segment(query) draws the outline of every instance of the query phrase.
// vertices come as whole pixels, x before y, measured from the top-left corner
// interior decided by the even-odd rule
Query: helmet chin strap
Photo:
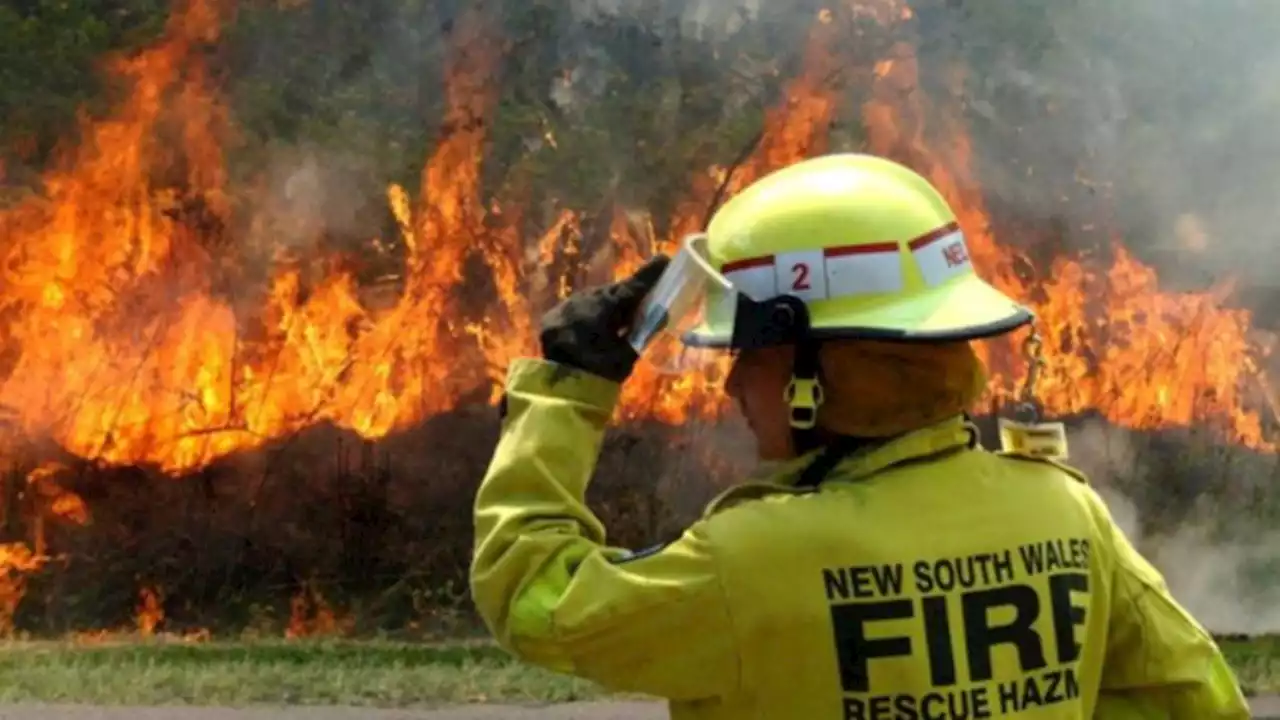
[[[791,379],[783,395],[790,408],[790,423],[794,450],[799,455],[821,446],[816,430],[818,410],[825,399],[820,377],[820,359],[821,341],[810,337],[807,329],[794,343],[794,357]]]
[[[794,342],[795,353],[791,380],[784,395],[790,407],[790,420],[793,450],[797,457],[820,450],[800,474],[796,482],[796,488],[817,488],[846,457],[865,448],[879,444],[879,440],[844,435],[820,436],[817,426],[818,409],[825,400],[821,378],[820,352],[823,343],[809,334],[806,327],[805,333]]]
[[[789,295],[782,295],[763,302],[757,302],[739,294],[735,317],[733,347],[750,349],[789,344],[794,347],[792,374],[783,396],[790,409],[790,421],[794,450],[800,455],[821,445],[816,428],[819,408],[825,399],[820,379],[820,359],[821,341],[811,336],[808,308],[801,298]]]
[[[783,396],[789,407],[793,448],[797,456],[816,450],[822,450],[798,477],[797,486],[816,488],[840,462],[854,452],[879,442],[873,439],[844,436],[821,438],[817,428],[818,411],[824,400],[820,360],[822,341],[812,336],[808,308],[798,297],[783,295],[764,302],[757,302],[740,295],[737,305],[732,343],[736,348],[751,349],[790,344],[794,347],[792,376]]]

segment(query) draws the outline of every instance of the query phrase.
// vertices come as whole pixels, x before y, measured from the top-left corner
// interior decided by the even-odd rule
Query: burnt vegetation
[[[135,627],[141,589],[159,589],[163,619],[157,629],[179,634],[206,630],[217,635],[280,631],[298,621],[298,595],[313,593],[341,616],[341,632],[435,636],[478,631],[465,594],[471,539],[470,507],[498,431],[496,410],[482,405],[437,416],[416,427],[372,442],[323,424],[259,449],[222,458],[202,470],[175,478],[151,467],[106,467],[69,457],[52,480],[58,489],[25,480],[31,465],[17,466],[4,479],[4,540],[26,542],[53,557],[44,567],[24,575],[26,592],[13,619],[15,629],[45,635]],[[1203,506],[1212,507],[1211,537],[1233,538],[1271,527],[1276,465],[1272,456],[1230,446],[1192,431],[1137,432],[1107,427],[1104,439],[1083,436],[1103,428],[1094,418],[1073,420],[1080,464],[1134,499],[1143,512],[1142,536],[1176,532],[1184,523],[1204,524]],[[725,458],[742,437],[708,441],[705,427],[675,428],[656,422],[637,422],[614,428],[606,441],[588,501],[605,523],[611,544],[638,550],[674,538],[712,496],[742,476],[743,462]],[[82,516],[58,515],[52,503],[65,492],[76,493],[85,504]],[[988,446],[996,436],[992,418],[978,418]]]
[[[165,632],[235,634],[273,617],[283,631],[300,590],[313,591],[350,621],[349,632],[453,633],[474,628],[466,605],[466,574],[471,548],[471,502],[498,432],[495,409],[482,405],[432,418],[418,427],[372,442],[330,426],[317,426],[252,452],[228,457],[178,479],[148,467],[103,467],[69,457],[56,479],[60,490],[78,494],[87,509],[82,519],[58,516],[19,466],[5,478],[4,538],[42,546],[55,559],[28,578],[27,592],[14,619],[17,629],[52,635],[95,629],[132,628],[137,617],[140,588],[162,590]],[[678,430],[659,423],[635,423],[615,433],[606,444],[589,500],[607,522],[612,543],[637,549],[673,536],[725,478],[708,477],[695,460],[656,481],[633,468],[658,468],[678,450],[697,454]]]

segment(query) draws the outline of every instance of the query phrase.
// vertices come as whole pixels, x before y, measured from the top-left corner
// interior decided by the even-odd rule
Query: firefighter
[[[1132,548],[1083,474],[1036,451],[986,451],[965,411],[984,390],[984,369],[969,343],[1023,328],[1034,316],[976,275],[954,213],[929,181],[902,165],[867,154],[835,154],[800,162],[766,176],[727,202],[671,259],[660,255],[621,282],[575,294],[543,317],[540,357],[513,361],[506,381],[500,439],[474,503],[475,547],[470,582],[476,607],[502,646],[528,662],[598,682],[607,688],[667,698],[673,719],[934,720],[945,718],[1166,718],[1243,720],[1249,716],[1240,688],[1213,640],[1170,596],[1161,575]],[[647,341],[674,333],[685,345],[734,355],[726,386],[754,431],[761,460],[773,461],[769,479],[735,486],[716,499],[676,541],[640,553],[612,546],[583,498],[620,391]]]

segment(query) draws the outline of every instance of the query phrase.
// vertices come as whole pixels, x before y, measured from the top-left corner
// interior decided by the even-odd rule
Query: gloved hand
[[[575,293],[543,316],[540,336],[543,355],[547,360],[576,368],[621,383],[631,374],[638,356],[627,340],[626,333],[642,300],[653,287],[670,261],[664,254],[651,259],[626,280]]]

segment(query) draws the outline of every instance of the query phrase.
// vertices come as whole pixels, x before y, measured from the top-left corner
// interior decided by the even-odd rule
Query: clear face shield
[[[725,370],[737,351],[791,342],[807,329],[808,317],[803,302],[788,295],[765,299],[751,297],[714,268],[708,256],[706,234],[694,234],[687,237],[638,311],[629,338],[632,347],[651,365],[663,373],[674,374],[705,371],[716,366]],[[774,268],[770,265],[740,269],[751,286],[772,287]]]
[[[695,372],[727,360],[738,293],[730,281],[714,268],[708,258],[706,234],[695,234],[686,237],[652,290],[639,308],[628,339],[631,345],[646,363],[667,374]]]

